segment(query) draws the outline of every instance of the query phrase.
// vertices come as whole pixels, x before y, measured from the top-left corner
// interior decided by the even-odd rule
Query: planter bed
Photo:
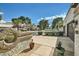
[[[11,38],[11,39],[5,39],[5,38],[3,38],[0,40],[0,55],[7,55],[8,56],[8,55],[14,55],[20,53],[22,51],[26,49],[30,48],[30,44],[31,44],[32,40],[31,38],[32,38],[32,33],[29,32],[29,33],[28,32],[20,32],[20,33],[19,32],[16,33],[15,32],[13,34],[16,34],[16,36],[15,37],[16,39],[13,39]],[[7,37],[10,38],[10,36]],[[10,32],[11,35],[12,33]],[[8,29],[9,31],[10,29]],[[1,33],[1,34],[3,34]],[[19,33],[19,34],[18,33]]]

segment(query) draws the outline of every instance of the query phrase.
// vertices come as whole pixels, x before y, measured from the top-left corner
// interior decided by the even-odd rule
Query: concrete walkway
[[[35,43],[34,47],[31,51],[18,54],[20,56],[52,56],[53,55],[56,44],[57,40],[57,37],[45,36],[33,36],[32,38],[34,43]]]
[[[62,47],[65,48],[66,52],[65,50],[65,56],[69,56],[73,55],[74,48],[73,50],[74,46],[73,47],[74,43],[70,38],[66,37],[61,37],[47,36],[34,36],[32,37],[34,44],[34,48],[31,50],[27,52],[22,52],[19,54],[17,55],[20,56],[56,56],[54,52],[56,52],[55,49],[56,51],[56,46],[59,41],[63,42],[62,43]]]

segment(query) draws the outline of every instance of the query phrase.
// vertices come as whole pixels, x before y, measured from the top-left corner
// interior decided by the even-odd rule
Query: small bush
[[[0,41],[4,40],[4,36],[5,38],[4,34],[0,33]]]
[[[48,36],[63,36],[63,32],[47,32],[46,36],[48,33]]]
[[[1,32],[0,33],[0,41],[3,40],[7,43],[11,43],[15,41],[17,39],[17,35],[13,30],[9,29],[5,29]]]
[[[62,47],[61,48],[62,43],[60,42],[59,42],[57,47],[55,47],[59,50],[58,53],[59,56],[64,56],[65,49]]]
[[[59,32],[59,36],[63,36],[63,32]]]
[[[61,47],[61,48],[58,52],[58,56],[64,56],[65,49]]]
[[[48,36],[52,36],[52,32],[46,32],[45,35]]]
[[[38,35],[42,35],[42,32],[38,32]]]
[[[58,49],[60,50],[61,48],[62,43],[60,42],[59,41],[57,48]]]
[[[15,41],[16,39],[15,40],[14,35],[10,36],[6,36],[5,41],[7,43],[11,43]]]

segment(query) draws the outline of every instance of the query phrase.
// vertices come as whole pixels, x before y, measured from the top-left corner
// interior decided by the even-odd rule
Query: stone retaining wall
[[[0,53],[1,56],[10,56],[15,55],[26,49],[30,48],[30,45],[29,45],[32,41],[32,39],[28,39],[30,40],[26,40],[17,44],[16,47],[15,47],[9,51],[2,53]]]
[[[3,43],[3,47],[5,47],[5,49],[0,49],[0,55],[3,56],[11,56],[19,54],[20,52],[26,49],[30,48],[30,44],[32,43],[32,38],[31,40],[32,36],[32,33],[28,34],[28,32],[24,32],[26,33],[20,33],[21,35],[22,36],[18,36],[16,41],[12,43],[7,43],[4,45]],[[15,46],[12,48],[10,47]],[[19,34],[18,33],[18,35],[19,35]],[[8,49],[7,50],[7,48],[8,48]],[[10,48],[12,49],[9,49]]]

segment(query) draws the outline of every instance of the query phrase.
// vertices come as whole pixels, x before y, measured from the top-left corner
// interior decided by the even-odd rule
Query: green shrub
[[[0,33],[0,41],[4,40],[5,36],[4,34]]]
[[[45,35],[48,36],[57,36],[57,33],[55,32],[45,32]]]
[[[63,43],[59,42],[57,47],[56,47],[58,50],[58,55],[60,56],[64,56],[65,49],[61,46],[62,44]]]
[[[63,32],[46,32],[45,35],[48,36],[63,36]]]
[[[59,36],[63,36],[63,32],[59,32]]]
[[[38,35],[42,35],[42,32],[38,32]]]
[[[10,43],[14,42],[17,38],[17,33],[14,31],[10,29],[3,29],[3,30],[0,34],[0,40],[4,40],[6,43]]]
[[[61,50],[60,48],[57,55],[60,56],[64,56],[65,50],[65,49],[61,47]]]
[[[15,41],[16,39],[15,40],[14,35],[10,35],[12,36],[6,36],[5,41],[7,43],[11,43]]]

